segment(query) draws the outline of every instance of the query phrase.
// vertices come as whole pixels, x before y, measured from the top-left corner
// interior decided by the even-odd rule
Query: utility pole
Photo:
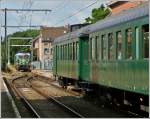
[[[11,28],[22,27],[40,27],[43,25],[31,26],[7,26],[7,11],[14,12],[19,12],[19,11],[23,12],[27,11],[42,12],[50,12],[53,10],[47,9],[10,9],[4,8],[6,9],[0,9],[1,12],[2,10],[5,14],[5,25],[1,27],[4,27],[5,29],[5,49],[6,47],[5,52],[5,67],[8,65],[10,64],[10,59],[9,61],[10,54],[9,56],[10,49],[8,45],[10,45],[10,43],[7,39],[7,27],[13,27]],[[7,61],[7,65],[6,64]]]
[[[6,51],[4,57],[5,55],[5,61],[8,61],[7,60],[7,8],[4,9],[5,13],[5,46],[6,50],[4,51]],[[6,62],[5,63],[5,68],[6,66]]]

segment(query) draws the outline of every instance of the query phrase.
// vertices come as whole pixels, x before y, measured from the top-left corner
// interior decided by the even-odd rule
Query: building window
[[[49,54],[49,48],[44,48],[44,55]]]
[[[126,46],[127,59],[132,59],[132,30],[131,29],[127,29],[126,34],[126,45],[127,47]]]
[[[106,50],[107,47],[106,40],[106,35],[102,35],[102,59],[105,60],[107,59],[107,55],[106,52],[107,48]]]
[[[113,59],[113,49],[114,45],[113,40],[113,33],[109,33],[108,36],[108,59]]]
[[[118,60],[122,59],[122,35],[120,30],[118,33],[117,31],[117,59],[120,59]]]
[[[144,44],[144,58],[149,58],[149,24],[144,25],[142,28],[143,34],[143,38],[144,42],[143,40]]]

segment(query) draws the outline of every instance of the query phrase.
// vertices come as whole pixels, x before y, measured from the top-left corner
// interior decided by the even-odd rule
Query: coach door
[[[89,80],[89,72],[90,66],[88,61],[88,57],[89,53],[88,54],[89,50],[89,39],[88,35],[82,35],[81,37],[80,35],[79,44],[79,53],[80,51],[79,60],[79,79],[84,80]]]

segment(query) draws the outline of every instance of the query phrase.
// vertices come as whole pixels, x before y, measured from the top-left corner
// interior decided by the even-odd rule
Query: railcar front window
[[[108,59],[113,59],[113,45],[114,47],[113,42],[113,33],[109,33],[108,36]]]
[[[143,33],[144,47],[144,58],[149,58],[149,25],[144,25],[143,28]]]
[[[132,59],[132,30],[130,29],[129,28],[126,32],[127,38],[126,43],[127,41],[127,59]]]
[[[25,60],[26,59],[29,59],[31,57],[28,55],[24,55]]]
[[[102,35],[102,59],[106,60],[107,58],[106,50],[107,46],[106,41],[106,35]]]
[[[117,33],[117,59],[121,60],[122,58],[122,38],[121,31],[120,31],[118,32]]]

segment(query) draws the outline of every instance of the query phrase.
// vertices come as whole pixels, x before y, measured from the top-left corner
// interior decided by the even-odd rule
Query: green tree
[[[103,19],[110,14],[110,12],[109,8],[105,7],[104,7],[103,3],[99,8],[96,8],[92,9],[91,17],[89,17],[85,18],[85,23],[95,23],[100,20]]]

